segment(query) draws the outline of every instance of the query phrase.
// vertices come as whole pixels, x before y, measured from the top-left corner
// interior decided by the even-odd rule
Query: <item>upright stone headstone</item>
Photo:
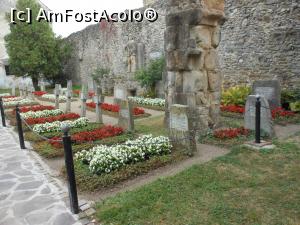
[[[103,123],[103,119],[101,105],[104,101],[104,96],[102,96],[102,89],[99,87],[97,87],[95,92],[94,101],[95,105],[96,103],[96,122],[99,123]]]
[[[193,129],[193,124],[191,120],[191,116],[189,115],[191,111],[187,105],[183,105],[175,104],[170,107],[169,134],[174,146],[180,149],[183,149],[189,155],[193,155],[196,150],[197,150],[196,143],[196,133]]]
[[[16,96],[16,88],[15,83],[12,83],[12,96]]]
[[[86,104],[88,96],[88,89],[87,84],[83,84],[82,87],[81,95],[80,98],[82,103],[81,106],[81,117],[86,117],[86,112],[87,106]]]
[[[274,135],[274,132],[272,118],[271,110],[268,102],[266,98],[262,96],[260,97],[261,103],[261,130],[267,134],[267,135],[272,136]],[[249,95],[247,99],[245,111],[245,116],[244,120],[245,124],[245,128],[251,130],[255,131],[256,111],[256,101],[257,99],[255,95]]]
[[[40,81],[40,90],[44,92],[46,91],[45,82],[43,77]]]
[[[59,109],[59,105],[60,101],[59,99],[60,93],[60,86],[61,85],[57,84],[56,83],[54,92],[55,96],[55,108],[58,109]]]
[[[28,91],[29,89],[29,98],[32,100],[34,100],[34,91],[35,91],[34,87],[30,85]]]
[[[260,81],[255,81],[253,85],[252,94],[255,95],[259,94],[257,95],[263,96],[268,100],[269,104],[272,109],[279,107],[281,107],[281,89],[280,84],[278,80],[262,80]]]
[[[116,99],[116,105],[117,103],[120,107],[119,115],[118,126],[122,127],[125,130],[132,132],[134,131],[134,124],[133,111],[133,107],[131,102],[127,100]]]
[[[73,92],[72,91],[72,86],[73,88],[72,84],[72,80],[68,80],[67,85],[67,97],[66,108],[66,112],[71,112],[71,108],[72,96]]]
[[[119,86],[115,86],[114,91],[114,99],[118,99],[125,100],[127,99],[127,89],[123,87]]]

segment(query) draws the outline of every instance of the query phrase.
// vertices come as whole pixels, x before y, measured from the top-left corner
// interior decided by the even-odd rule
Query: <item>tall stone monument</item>
[[[122,127],[123,129],[128,131],[129,132],[133,132],[134,130],[134,124],[133,111],[133,107],[132,102],[128,101],[129,100],[116,99],[116,102],[120,107],[119,115],[118,126]]]
[[[71,108],[72,96],[73,92],[72,94],[72,86],[73,88],[72,84],[72,80],[68,80],[67,85],[67,95],[66,93],[67,97],[66,108],[66,112],[71,112]]]
[[[95,89],[94,103],[96,104],[96,123],[103,123],[103,119],[101,105],[104,101],[104,96],[102,94],[102,90],[100,86],[97,86]]]
[[[80,99],[81,99],[81,117],[86,117],[86,112],[87,106],[86,104],[88,96],[88,86],[87,84],[83,84],[82,87]]]
[[[60,95],[60,85],[59,84],[55,84],[55,88],[54,92],[55,96],[55,108],[58,109],[59,109],[59,105],[60,101],[59,97]]]
[[[216,49],[220,42],[220,25],[225,21],[224,10],[224,0],[204,0],[200,1],[190,0],[169,0],[169,5],[166,18],[165,45],[165,52],[167,64],[166,85],[166,102],[167,106],[166,113],[167,124],[171,125],[170,116],[171,109],[174,104],[184,105],[188,106],[188,121],[192,121],[188,128],[198,134],[216,126],[218,122],[221,91],[222,77],[218,67],[218,58]]]

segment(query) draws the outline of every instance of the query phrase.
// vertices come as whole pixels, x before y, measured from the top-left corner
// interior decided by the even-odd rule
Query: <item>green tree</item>
[[[47,21],[41,21],[39,22],[35,19],[41,7],[35,0],[18,0],[16,6],[17,10],[26,11],[26,7],[32,9],[32,23],[30,24],[18,21],[10,26],[11,33],[5,37],[7,51],[9,56],[10,69],[15,76],[23,76],[27,73],[32,79],[35,87],[37,88],[38,79],[40,75],[43,75],[46,79],[55,80],[63,76],[63,72],[64,64],[71,53],[71,47],[60,37],[55,37],[55,36],[50,25]],[[10,18],[10,14],[8,14],[8,18]]]
[[[140,86],[147,88],[148,92],[152,94],[150,95],[155,95],[155,85],[158,81],[162,80],[162,74],[164,70],[165,66],[165,60],[162,56],[161,58],[154,60],[151,61],[147,68],[146,68],[136,71],[135,75],[135,79],[142,85]]]

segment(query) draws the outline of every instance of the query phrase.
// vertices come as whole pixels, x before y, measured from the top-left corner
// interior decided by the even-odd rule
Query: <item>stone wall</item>
[[[226,10],[225,14],[228,19],[222,29],[222,40],[219,48],[220,58],[220,64],[225,77],[224,81],[226,86],[244,83],[251,84],[254,80],[278,78],[283,86],[293,86],[300,85],[300,18],[300,6],[298,0],[267,0],[263,1],[255,0],[228,0],[226,3]]]
[[[134,79],[134,71],[141,66],[140,64],[146,64],[152,59],[162,56],[164,53],[164,35],[165,21],[164,2],[158,2],[151,6],[158,11],[159,17],[157,21],[153,23],[146,21],[139,23],[107,23],[103,22],[100,24],[92,25],[81,31],[70,35],[67,39],[72,45],[74,49],[74,53],[70,59],[66,69],[67,74],[75,83],[86,82],[91,83],[91,75],[97,67],[108,68],[111,72],[109,78],[105,79],[106,87],[110,93],[115,85],[122,85],[130,89],[136,89],[139,95],[143,90]]]
[[[295,0],[268,0],[264,1],[254,0],[227,0],[225,4],[225,13],[227,20],[222,28],[222,40],[218,49],[220,66],[224,77],[224,86],[232,86],[238,84],[251,84],[254,80],[278,78],[283,86],[294,86],[299,85],[300,77],[300,48],[299,3]],[[133,79],[133,73],[128,73],[127,54],[125,48],[129,41],[144,44],[145,48],[144,61],[149,62],[150,58],[163,54],[165,21],[165,14],[166,0],[160,0],[151,5],[153,0],[145,0],[145,4],[159,11],[159,19],[154,23],[117,23],[105,26],[93,25],[82,31],[73,34],[67,38],[74,46],[75,51],[67,67],[68,76],[78,83],[90,79],[90,74],[99,66],[112,69],[112,75],[106,81],[108,89],[112,89],[113,85],[120,83],[130,88],[138,88],[138,93],[143,91]]]

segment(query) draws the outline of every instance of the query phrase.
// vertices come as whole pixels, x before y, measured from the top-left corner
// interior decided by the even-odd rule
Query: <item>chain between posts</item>
[[[42,139],[46,141],[53,142],[63,143],[62,139],[61,141],[59,140],[52,140],[46,137],[41,135],[34,131],[33,130],[31,126],[25,121],[27,120],[23,120],[25,119],[21,117],[22,122],[26,125],[26,128],[27,126],[30,130],[31,131],[36,135]]]

